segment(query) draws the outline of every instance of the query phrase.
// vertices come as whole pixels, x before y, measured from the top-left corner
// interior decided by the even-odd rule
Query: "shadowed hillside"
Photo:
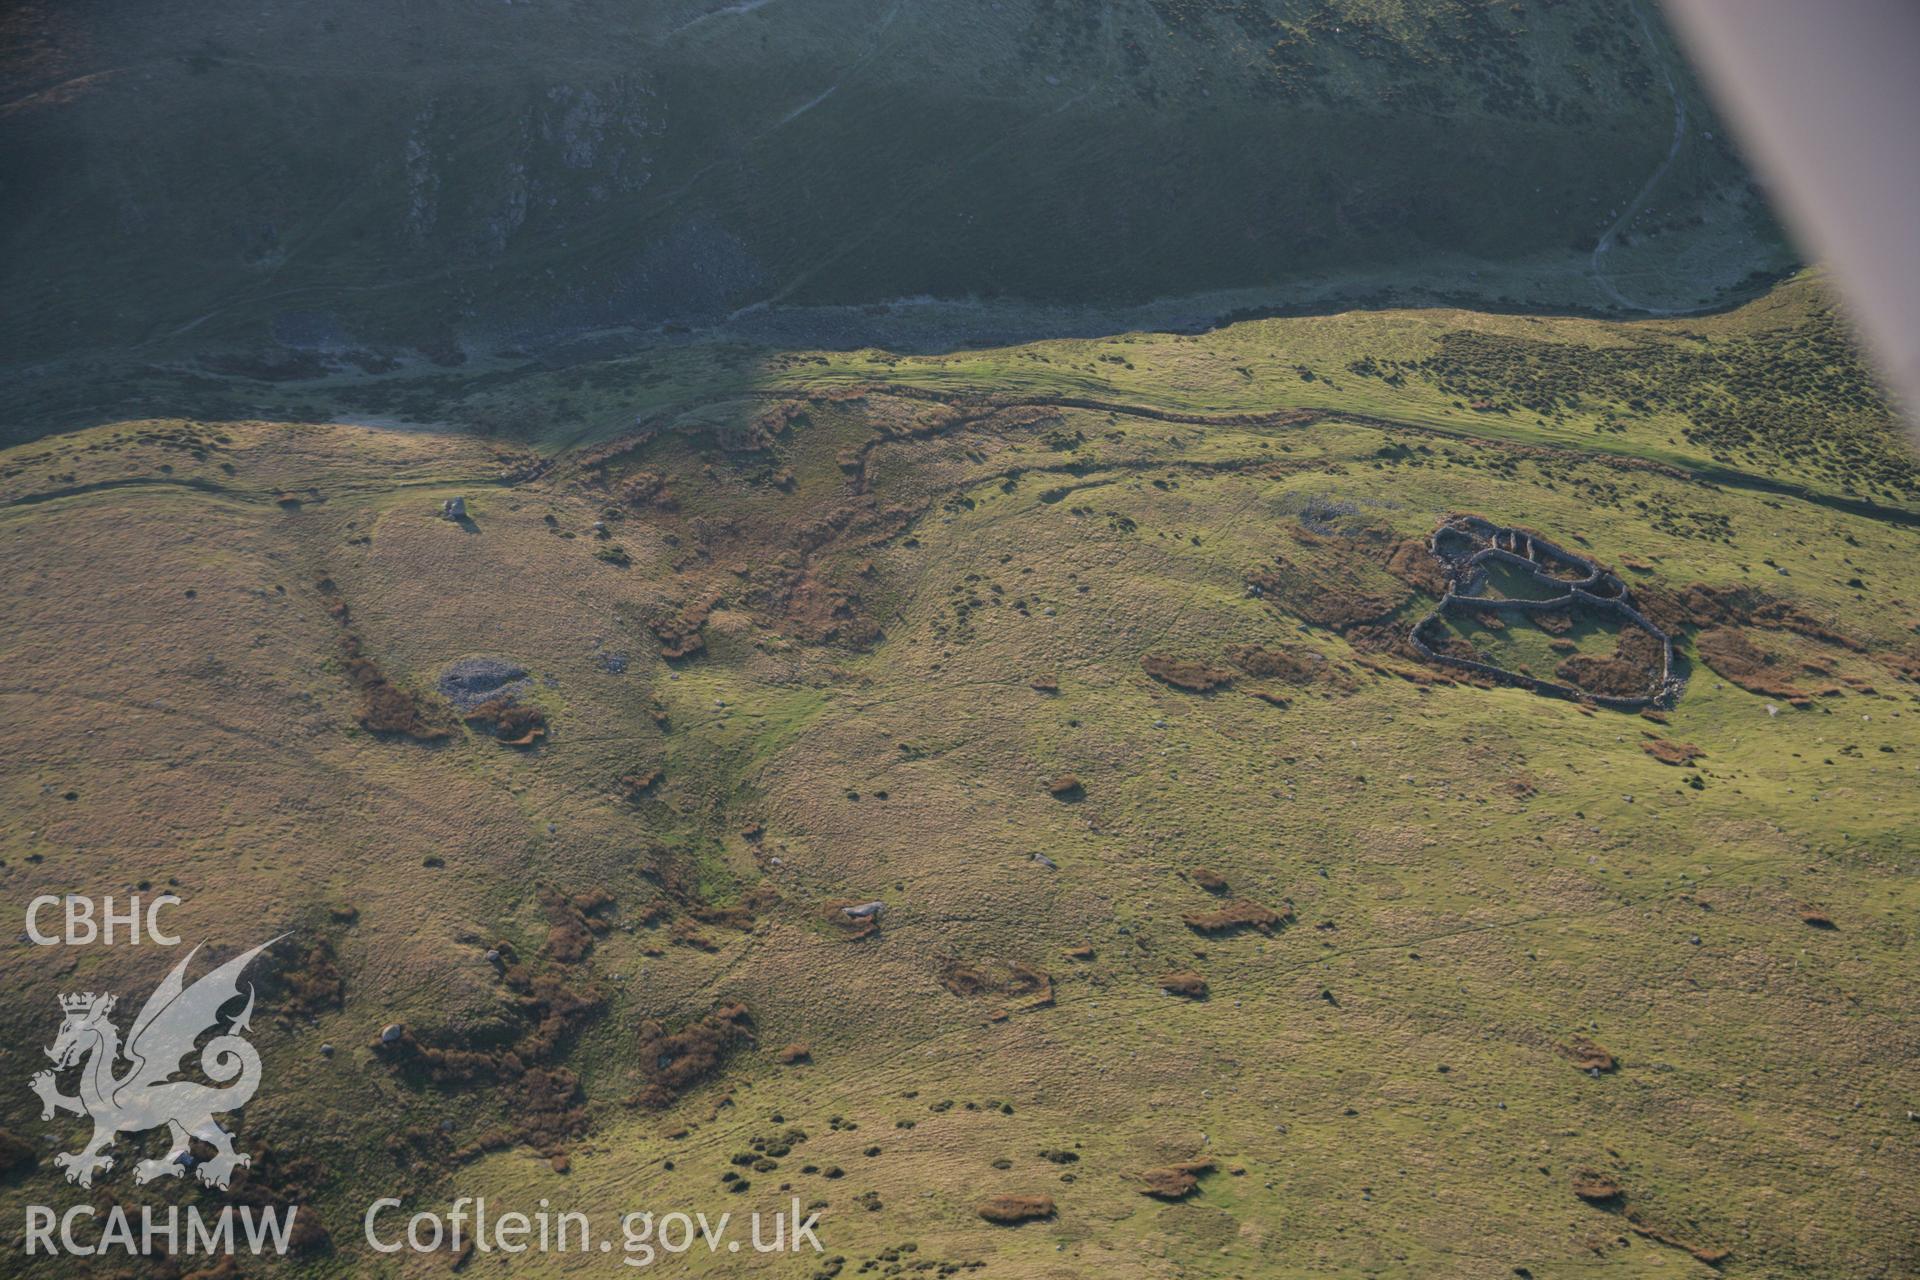
[[[106,1],[88,5],[24,4],[8,13],[0,111],[8,349],[18,359],[105,346],[416,350],[438,359],[600,326],[708,325],[752,304],[831,306],[919,296],[996,302],[1009,333],[1040,331],[1020,303],[1115,305],[1239,290],[1216,306],[1442,296],[1508,306],[1697,308],[1784,264],[1774,233],[1660,30],[1614,0],[1406,6],[1374,0],[1134,0],[1114,5],[1045,0],[936,4],[904,0],[687,0],[638,6],[602,0],[440,6],[345,0],[318,6]],[[1594,278],[1595,246],[1628,213],[1605,258],[1605,281]]]

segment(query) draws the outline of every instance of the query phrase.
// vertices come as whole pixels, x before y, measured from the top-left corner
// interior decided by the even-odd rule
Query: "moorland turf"
[[[0,874],[9,895],[170,888],[178,933],[237,946],[291,927],[301,940],[254,1025],[271,1081],[243,1118],[262,1195],[306,1199],[334,1240],[301,1273],[369,1275],[357,1219],[372,1194],[538,1200],[589,1210],[825,1202],[822,1239],[848,1272],[924,1262],[1026,1276],[1697,1274],[1895,1277],[1915,1269],[1915,998],[1910,972],[1920,765],[1920,491],[1893,419],[1844,349],[1817,283],[1801,278],[1724,315],[1633,323],[1410,310],[1257,320],[1199,335],[1144,333],[927,356],[691,347],[452,384],[410,375],[193,391],[254,409],[97,425],[1,453]],[[1676,645],[1685,693],[1650,718],[1478,682],[1405,646],[1445,582],[1425,550],[1440,519],[1460,511],[1541,532],[1619,577]],[[25,1074],[62,990],[151,984],[167,957],[118,948],[56,973],[28,946],[0,950],[0,1039]],[[1609,661],[1617,640],[1576,627],[1462,634],[1536,670]],[[472,659],[528,673],[505,702],[463,719],[435,686]],[[693,1273],[813,1274],[746,1254],[691,1263]],[[0,1101],[0,1129],[31,1137],[43,1128],[24,1089]],[[41,1191],[41,1172],[0,1189],[0,1217]]]

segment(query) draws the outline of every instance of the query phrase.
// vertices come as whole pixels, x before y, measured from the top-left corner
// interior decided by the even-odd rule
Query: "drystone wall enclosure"
[[[1410,644],[1427,660],[1463,669],[1542,694],[1627,710],[1671,706],[1682,692],[1685,681],[1675,673],[1672,638],[1635,607],[1626,584],[1614,574],[1533,532],[1499,525],[1475,515],[1454,515],[1443,520],[1429,540],[1430,551],[1447,571],[1449,586],[1440,603],[1411,629]],[[1598,693],[1442,651],[1428,638],[1447,616],[1467,610],[1537,614],[1596,615],[1645,631],[1659,645],[1659,670],[1650,672],[1645,695],[1621,696]],[[1496,562],[1524,571],[1535,584],[1558,593],[1538,600],[1489,594],[1486,566]]]

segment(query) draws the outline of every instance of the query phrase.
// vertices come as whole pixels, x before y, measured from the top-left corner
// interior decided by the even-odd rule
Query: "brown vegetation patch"
[[[1311,648],[1295,647],[1272,650],[1257,644],[1230,644],[1224,650],[1226,658],[1242,671],[1251,676],[1276,678],[1295,685],[1304,685],[1327,678],[1331,666],[1324,656]]]
[[[1673,766],[1685,766],[1706,754],[1700,747],[1686,743],[1677,743],[1661,738],[1655,738],[1642,744],[1642,750],[1661,763]]]
[[[975,996],[993,989],[993,985],[985,973],[975,967],[954,961],[942,967],[939,977],[940,984],[951,993],[964,998]]]
[[[720,906],[697,904],[689,908],[690,915],[701,923],[749,932],[755,925],[754,910],[749,906],[743,903],[730,906]]]
[[[1179,659],[1164,655],[1147,655],[1141,659],[1142,669],[1150,676],[1164,683],[1186,691],[1204,693],[1230,684],[1234,678],[1232,672],[1199,660]]]
[[[514,1052],[528,1061],[547,1061],[556,1056],[579,1029],[603,1010],[604,998],[595,987],[571,987],[569,977],[563,973],[550,971],[529,977],[517,966],[505,975],[506,982],[516,993],[521,1011],[533,1021],[533,1029],[514,1043]]]
[[[615,898],[603,889],[596,889],[578,894],[570,894],[551,889],[542,895],[541,904],[549,922],[549,931],[545,946],[546,953],[559,963],[572,964],[584,960],[591,950],[595,939],[611,930],[611,922],[604,918],[615,904]]]
[[[1356,665],[1379,676],[1398,679],[1422,687],[1441,685],[1452,686],[1456,681],[1432,671],[1402,666],[1396,663],[1379,660],[1356,654],[1354,661]]]
[[[1215,1169],[1215,1162],[1209,1159],[1198,1159],[1146,1170],[1141,1175],[1143,1194],[1159,1199],[1172,1201],[1185,1198],[1197,1188],[1200,1178]]]
[[[1363,562],[1356,556],[1346,557],[1351,563],[1327,567],[1303,565],[1276,555],[1273,568],[1248,575],[1247,581],[1267,600],[1311,623],[1343,632],[1362,624],[1386,621],[1410,599],[1412,592],[1396,580],[1391,584],[1396,590],[1367,591],[1356,589],[1354,567]]]
[[[515,1136],[541,1154],[551,1158],[565,1154],[565,1146],[587,1133],[589,1121],[584,1105],[585,1099],[578,1076],[564,1066],[530,1068],[508,1088],[508,1104],[514,1123]]]
[[[1581,1170],[1573,1175],[1571,1186],[1574,1195],[1588,1203],[1603,1206],[1617,1205],[1625,1195],[1624,1189],[1616,1179],[1609,1175],[1589,1170]]]
[[[1630,1228],[1638,1235],[1686,1252],[1697,1260],[1709,1266],[1717,1268],[1732,1256],[1732,1251],[1726,1248],[1691,1244],[1668,1230],[1650,1225],[1641,1220],[1638,1215],[1630,1211],[1626,1215]]]
[[[1160,989],[1168,994],[1190,999],[1205,999],[1209,993],[1208,983],[1198,974],[1189,970],[1181,970],[1162,975],[1156,982]]]
[[[588,1120],[577,1079],[554,1064],[579,1031],[604,1010],[603,996],[592,987],[574,987],[564,971],[532,972],[519,961],[509,943],[496,944],[503,964],[502,982],[512,996],[503,1009],[504,1019],[472,1031],[442,1034],[425,1043],[406,1027],[391,1041],[383,1034],[372,1043],[375,1055],[412,1083],[454,1088],[497,1087],[504,1122],[451,1156],[462,1160],[523,1141],[545,1155],[552,1155],[561,1143],[586,1131]]]
[[[1618,1065],[1614,1056],[1600,1045],[1584,1036],[1575,1035],[1565,1044],[1558,1046],[1559,1052],[1566,1057],[1581,1071],[1613,1072]]]
[[[1015,1195],[1009,1194],[994,1197],[979,1204],[976,1209],[980,1217],[990,1222],[1007,1225],[1015,1225],[1032,1220],[1052,1218],[1056,1212],[1055,1202],[1046,1195]]]
[[[868,600],[866,583],[878,575],[871,559],[848,564],[846,554],[883,545],[907,529],[919,513],[916,508],[880,504],[870,496],[859,496],[810,521],[793,526],[728,526],[727,541],[739,545],[749,586],[743,601],[786,634],[812,644],[836,644],[864,650],[885,634]]]
[[[1555,666],[1555,675],[1563,682],[1580,690],[1615,697],[1630,697],[1645,693],[1650,683],[1647,672],[1609,657],[1575,654]]]
[[[1702,659],[1718,674],[1739,687],[1753,693],[1781,698],[1791,701],[1810,697],[1810,692],[1792,683],[1777,656],[1757,647],[1746,632],[1730,627],[1716,627],[1699,633],[1694,643]]]
[[[1053,986],[1049,974],[1019,962],[1001,964],[988,962],[969,964],[950,958],[942,964],[938,975],[941,985],[953,994],[964,998],[987,994],[1019,998],[1023,1003],[1011,1007],[1013,1012],[1025,1012],[1051,1006],[1054,1000]]]
[[[1388,572],[1413,589],[1436,599],[1444,596],[1448,588],[1447,574],[1433,556],[1425,539],[1401,539],[1392,545],[1384,560],[1384,566]]]
[[[1294,918],[1290,905],[1284,913],[1278,913],[1259,904],[1244,900],[1232,900],[1216,911],[1182,914],[1182,922],[1189,928],[1204,934],[1229,934],[1248,928],[1269,936]]]
[[[1806,638],[1857,652],[1866,652],[1866,646],[1793,603],[1748,586],[1715,587],[1698,582],[1677,591],[1651,586],[1638,590],[1643,610],[1656,624],[1671,633],[1684,628],[1747,627],[1796,633]]]
[[[641,1066],[650,1081],[633,1102],[654,1111],[670,1106],[680,1095],[718,1072],[735,1050],[752,1042],[752,1019],[745,1005],[731,1003],[718,1006],[706,1016],[671,1032],[658,1019],[649,1019],[640,1027],[638,1048]]]
[[[628,801],[637,803],[651,794],[664,779],[664,770],[657,767],[643,767],[631,773],[621,776],[620,783],[623,794]]]
[[[1659,679],[1663,658],[1661,643],[1653,636],[1637,626],[1626,626],[1620,631],[1613,656],[1605,657],[1577,654],[1566,659],[1556,667],[1556,675],[1566,683],[1589,693],[1618,698],[1644,697]],[[1555,615],[1535,614],[1532,619],[1540,625]]]
[[[619,498],[625,505],[638,509],[653,509],[670,513],[678,510],[678,502],[669,491],[666,477],[656,472],[640,470],[628,474],[619,487]]]
[[[388,1043],[383,1036],[375,1042],[375,1052],[399,1066],[405,1074],[449,1086],[515,1081],[531,1066],[549,1062],[583,1025],[601,1012],[604,1000],[594,988],[572,988],[563,975],[550,971],[531,976],[518,964],[510,965],[503,979],[515,997],[506,1007],[511,1019],[504,1037],[498,1027],[476,1033],[483,1047],[474,1048],[472,1038],[453,1037],[446,1043],[421,1043],[411,1029],[403,1029],[398,1039]],[[493,1043],[511,1036],[505,1048]]]
[[[547,717],[539,707],[520,704],[506,698],[496,698],[481,704],[465,714],[462,720],[468,725],[487,733],[505,746],[523,748],[534,746],[547,732]]]
[[[1197,886],[1211,893],[1224,893],[1229,887],[1228,882],[1222,877],[1208,868],[1199,867],[1190,872],[1190,877]]]
[[[865,491],[864,459],[872,444],[926,434],[926,417],[954,417],[945,409],[930,414],[912,405],[913,420],[881,428],[863,447],[846,450],[841,462],[853,477],[852,492],[824,510],[818,502],[763,512],[750,520],[707,512],[689,518],[678,512],[667,486],[680,484],[680,472],[662,460],[657,470],[631,470],[632,460],[664,426],[664,422],[581,456],[588,483],[619,493],[625,504],[653,509],[670,548],[686,549],[675,557],[675,571],[702,579],[688,584],[680,604],[658,608],[648,622],[668,660],[688,659],[705,650],[704,623],[721,601],[754,612],[758,621],[808,643],[866,648],[884,636],[867,584],[879,576],[873,560],[855,554],[898,538],[923,512],[925,507],[884,504]],[[760,451],[811,412],[811,403],[851,400],[822,394],[787,411],[771,408],[743,427],[738,421],[674,423],[674,430],[700,433]],[[770,458],[745,479],[791,493],[800,482]],[[717,475],[710,459],[703,470],[709,480]]]
[[[1054,1002],[1054,991],[1050,976],[1043,972],[1015,962],[1010,967],[1010,973],[1004,989],[1009,996],[1024,997],[1025,1001],[1015,1011],[1029,1011],[1052,1006]]]
[[[787,582],[782,588],[765,593],[766,599],[755,601],[777,606],[784,632],[814,644],[838,644],[858,649],[868,648],[884,636],[878,620],[868,611],[864,594],[853,586],[837,583],[811,567]]]
[[[669,941],[676,945],[680,945],[711,954],[720,951],[720,945],[701,930],[693,919],[683,917],[674,921],[668,933]]]
[[[776,440],[790,436],[794,428],[809,426],[812,420],[808,400],[783,400],[770,405],[753,419],[745,443],[754,448],[765,448]]]
[[[1047,993],[1052,989],[1049,977],[1043,972],[1013,961],[1009,966],[1009,972],[1004,988],[1009,994],[1024,994]]]
[[[421,742],[444,741],[452,733],[445,706],[437,700],[416,693],[392,682],[377,662],[365,655],[360,637],[352,628],[350,611],[331,579],[322,579],[317,588],[328,604],[328,612],[339,628],[338,646],[345,675],[361,696],[363,705],[359,721],[363,728],[382,737],[405,738]]]
[[[1648,588],[1641,603],[1649,616],[1669,627],[1686,626],[1702,630],[1696,642],[1702,657],[1724,678],[1751,692],[1794,700],[1838,692],[1832,683],[1808,691],[1794,687],[1784,672],[1792,663],[1764,651],[1753,631],[1789,632],[1808,641],[1862,655],[1870,654],[1869,645],[1797,604],[1749,586],[1714,587],[1697,583],[1681,589]],[[1894,648],[1870,655],[1890,671],[1910,679],[1920,679],[1920,657]],[[1832,660],[1823,656],[1807,664],[1806,675],[1833,676]],[[1862,682],[1842,676],[1837,678],[1861,691]]]
[[[1341,633],[1355,654],[1370,654],[1382,657],[1396,657],[1416,661],[1425,661],[1425,656],[1409,641],[1407,628],[1401,623],[1389,621],[1356,624]],[[1329,663],[1319,667],[1319,679],[1333,683],[1344,691],[1351,691],[1358,686],[1343,668]],[[1413,679],[1406,671],[1380,663],[1367,663],[1370,669]]]
[[[351,658],[347,665],[348,675],[364,697],[364,709],[359,721],[368,731],[385,736],[403,737],[422,742],[439,741],[449,736],[450,731],[441,720],[438,707],[421,696],[391,683],[376,664],[365,658]]]
[[[707,618],[720,601],[718,595],[708,595],[686,605],[671,615],[656,620],[649,625],[658,641],[660,655],[666,660],[680,660],[702,652],[705,648],[703,629]]]
[[[344,1007],[344,980],[337,967],[332,941],[323,935],[308,942],[289,936],[273,949],[276,964],[263,984],[264,992],[281,1012],[311,1018],[323,1012]]]
[[[1488,655],[1482,653],[1465,636],[1450,632],[1442,632],[1432,637],[1430,647],[1439,655],[1462,661],[1484,663],[1488,661]]]

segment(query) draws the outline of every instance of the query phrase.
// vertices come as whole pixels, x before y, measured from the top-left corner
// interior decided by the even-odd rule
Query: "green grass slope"
[[[1911,464],[1806,280],[1716,318],[1631,324],[1399,311],[1252,322],[1205,335],[1034,345],[935,358],[696,348],[474,381],[447,416],[493,412],[501,434],[317,421],[356,396],[429,394],[403,381],[215,388],[285,406],[311,395],[313,422],[245,413],[117,423],[1,452],[0,880],[7,897],[168,884],[182,933],[238,947],[236,920],[295,930],[254,1022],[271,1082],[239,1126],[258,1195],[307,1205],[326,1226],[290,1274],[432,1275],[453,1259],[388,1260],[359,1245],[359,1217],[377,1194],[441,1208],[456,1194],[591,1212],[821,1204],[825,1258],[689,1257],[688,1274],[1010,1276],[1906,1276],[1916,1269],[1915,993],[1910,978],[1920,814],[1920,596]],[[1476,683],[1408,656],[1398,638],[1434,601],[1420,540],[1460,510],[1539,530],[1609,565],[1676,631],[1687,690],[1658,720]],[[0,950],[0,1069],[36,1069],[60,991],[152,983],[165,955],[90,951],[59,973],[24,945]],[[430,691],[446,663],[477,655],[520,662],[546,733],[521,748],[451,714]],[[0,1216],[78,1201],[44,1159],[80,1136],[12,1093],[0,1121],[42,1158],[0,1185]],[[1470,638],[1516,667],[1606,657],[1605,636],[1511,626]],[[1051,1197],[1053,1217],[1003,1227],[977,1211],[997,1194]],[[373,718],[375,677],[416,701],[418,742]],[[1148,1196],[1157,1170],[1212,1160],[1185,1197]],[[103,1189],[131,1204],[196,1195],[119,1175]],[[515,1258],[513,1275],[588,1274],[599,1258]],[[849,929],[837,903],[884,899],[878,931]],[[1776,406],[1800,427],[1795,451],[1766,443]],[[1712,380],[1675,386],[1670,362],[1706,361]],[[1178,973],[1205,981],[1204,1000],[1166,994]]]

